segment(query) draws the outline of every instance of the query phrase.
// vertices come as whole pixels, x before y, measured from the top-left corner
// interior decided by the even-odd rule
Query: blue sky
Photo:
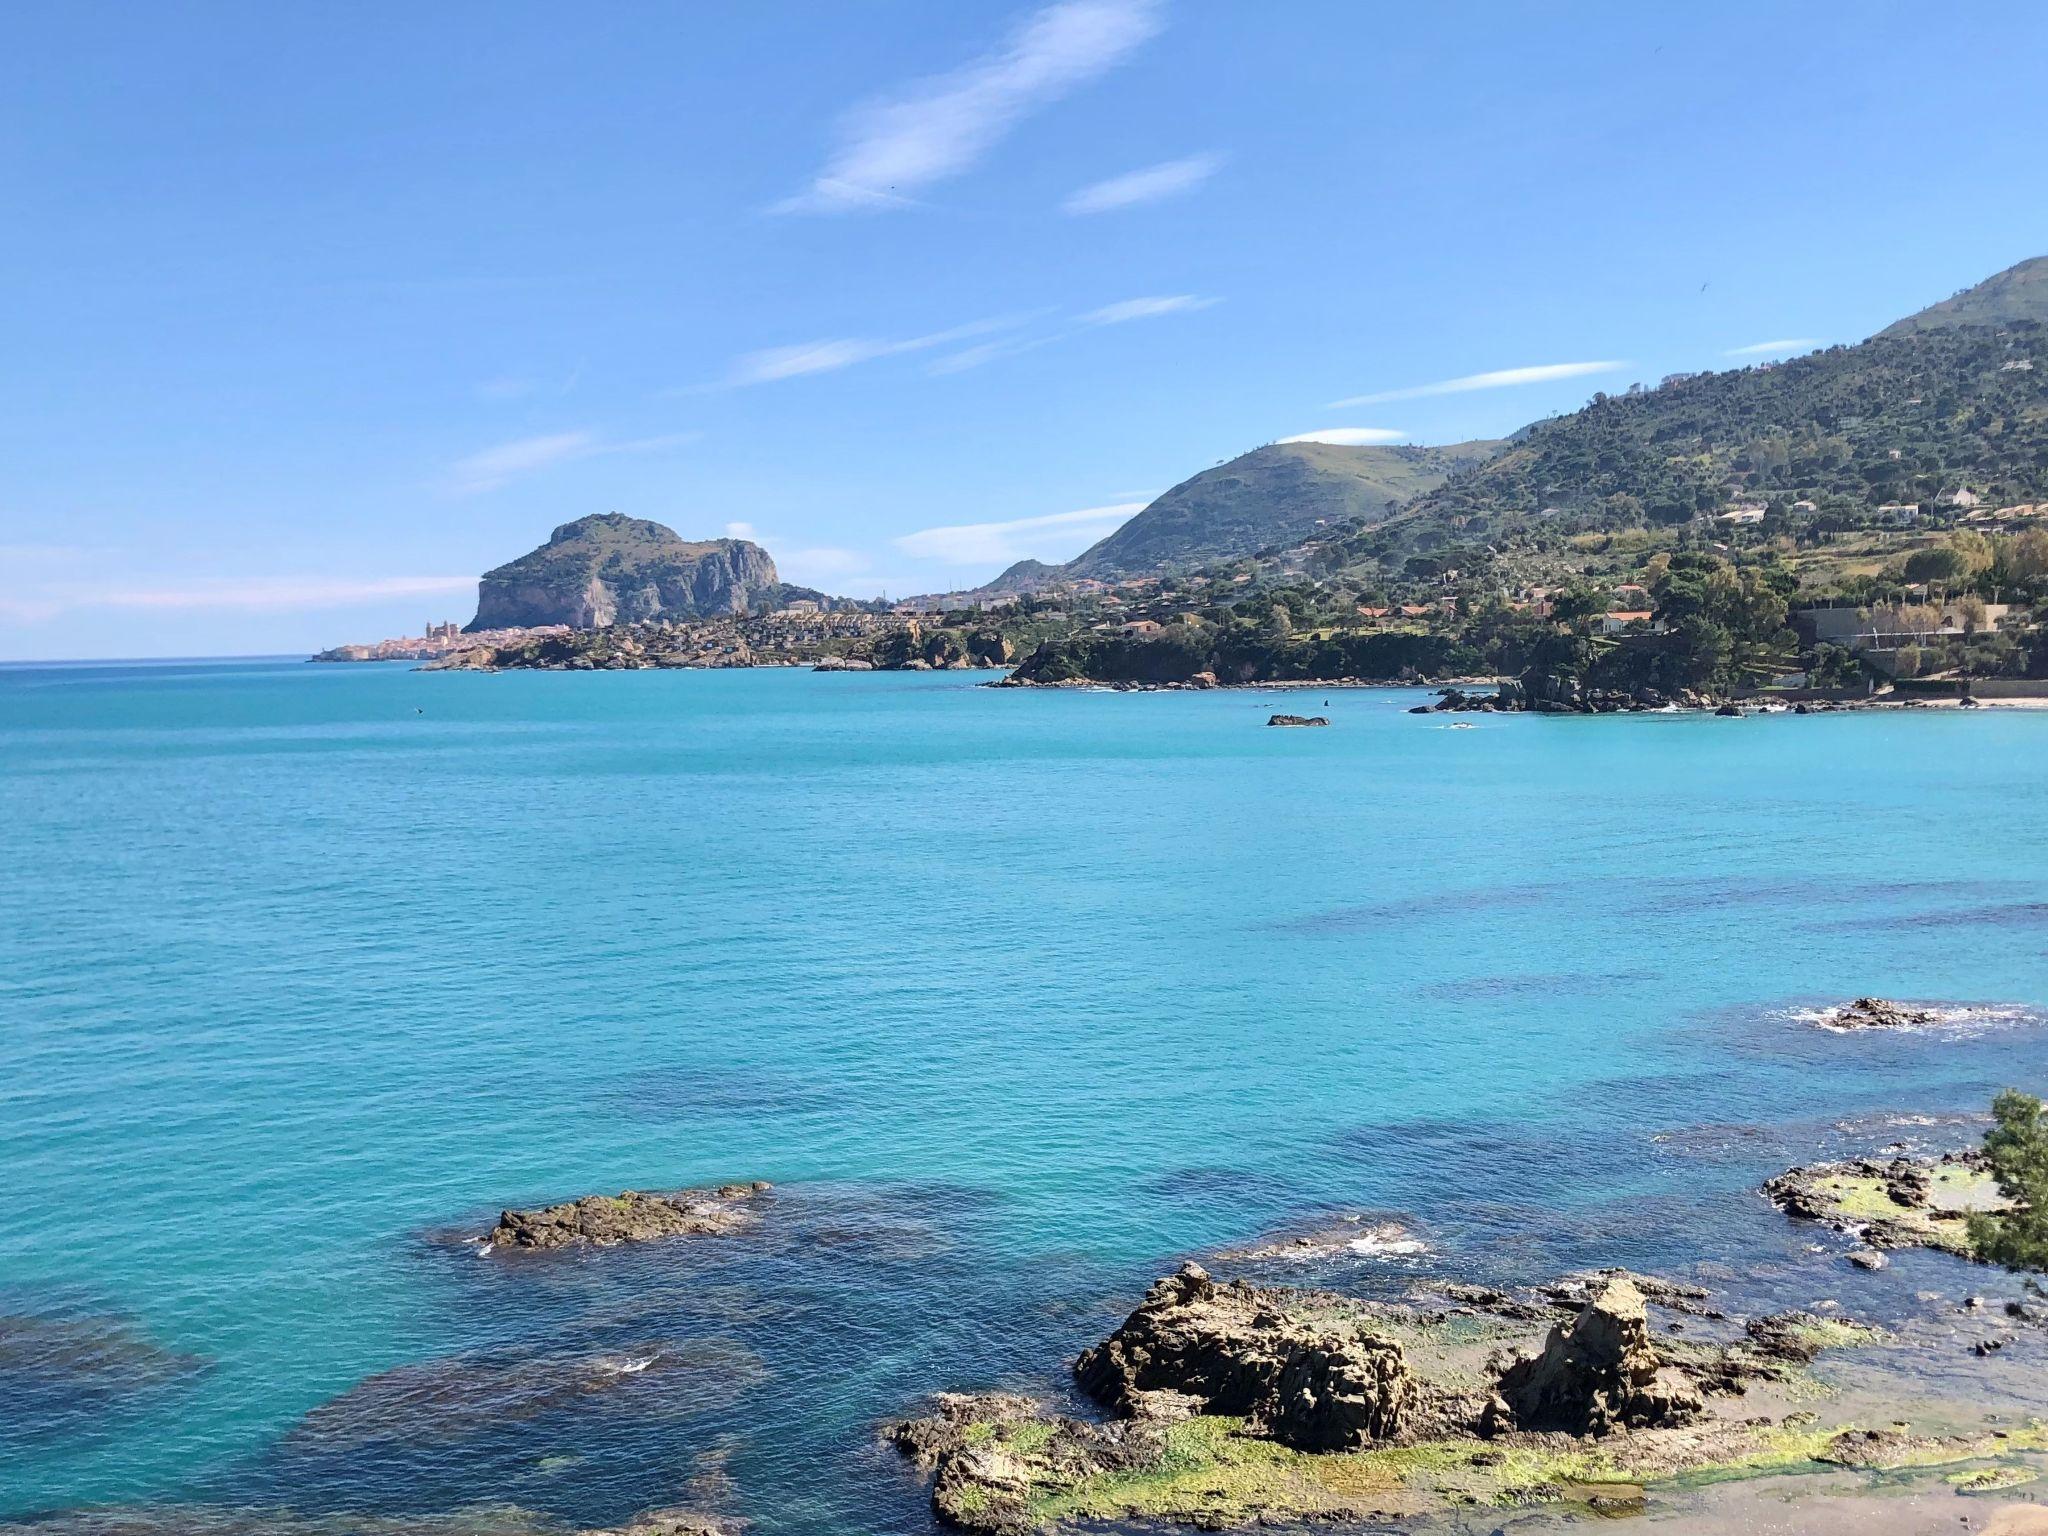
[[[0,657],[264,653],[416,631],[427,617],[470,617],[474,576],[584,513],[618,509],[699,537],[751,530],[791,579],[864,596],[969,586],[1020,555],[1067,558],[1171,482],[1265,441],[1336,429],[1432,442],[1495,434],[1629,382],[1864,334],[2048,245],[2048,167],[2019,82],[2048,52],[2048,9],[2035,4],[1411,5],[1102,0],[1007,6],[924,0],[748,5],[491,3],[129,6],[14,0],[0,26]]]

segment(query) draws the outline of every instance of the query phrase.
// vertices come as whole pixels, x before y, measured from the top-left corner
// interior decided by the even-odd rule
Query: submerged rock
[[[484,1241],[489,1249],[546,1250],[578,1245],[605,1246],[685,1236],[725,1235],[745,1230],[758,1220],[753,1204],[772,1187],[767,1182],[725,1185],[716,1189],[653,1194],[629,1190],[615,1196],[589,1196],[537,1210],[505,1210]]]
[[[1360,1216],[1348,1216],[1312,1230],[1272,1236],[1249,1247],[1218,1251],[1215,1258],[1234,1263],[1306,1263],[1354,1258],[1377,1259],[1418,1255],[1427,1251],[1427,1245],[1397,1221],[1371,1221]]]
[[[32,1437],[69,1433],[91,1423],[101,1414],[145,1400],[197,1378],[211,1367],[206,1358],[174,1351],[151,1338],[125,1318],[105,1316],[62,1317],[17,1315],[0,1317],[0,1424],[17,1436]]]
[[[694,1510],[674,1509],[647,1511],[619,1528],[587,1529],[563,1525],[515,1504],[478,1504],[442,1514],[316,1514],[285,1508],[184,1504],[101,1507],[40,1517],[23,1524],[0,1522],[0,1536],[738,1536],[747,1526],[742,1520]]]
[[[458,1356],[410,1363],[377,1373],[308,1411],[287,1434],[282,1447],[287,1454],[330,1454],[394,1445],[418,1450],[487,1435],[510,1424],[622,1403],[643,1417],[690,1417],[727,1405],[766,1377],[766,1367],[757,1355],[736,1339],[700,1337],[646,1340],[611,1352],[504,1352]]]
[[[1682,1371],[1664,1365],[1650,1341],[1643,1296],[1631,1280],[1617,1276],[1569,1325],[1555,1325],[1540,1355],[1513,1364],[1501,1377],[1497,1393],[1514,1428],[1600,1435],[1620,1428],[1667,1427],[1689,1422],[1704,1410],[1700,1391]]]
[[[1287,1293],[1261,1290],[1238,1281],[1219,1285],[1199,1265],[1187,1264],[1175,1275],[1159,1281],[1110,1339],[1082,1353],[1075,1366],[1075,1379],[1091,1397],[1127,1417],[1144,1414],[1150,1395],[1169,1391],[1191,1401],[1204,1413],[1248,1418],[1274,1441],[1305,1451],[1350,1448],[1398,1434],[1415,1391],[1399,1344],[1347,1320],[1317,1316]]]

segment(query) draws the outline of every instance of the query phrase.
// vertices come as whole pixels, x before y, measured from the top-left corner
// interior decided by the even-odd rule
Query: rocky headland
[[[724,1236],[748,1230],[759,1221],[758,1204],[772,1186],[763,1180],[708,1189],[652,1194],[629,1190],[615,1196],[593,1195],[534,1210],[506,1209],[483,1241],[483,1250],[549,1250],[581,1246],[604,1247],[690,1236]]]
[[[487,573],[480,579],[478,609],[469,631],[561,625],[582,630],[641,620],[745,613],[776,604],[780,583],[774,562],[762,547],[740,538],[689,542],[659,523],[610,513],[581,518],[557,527],[544,545]]]

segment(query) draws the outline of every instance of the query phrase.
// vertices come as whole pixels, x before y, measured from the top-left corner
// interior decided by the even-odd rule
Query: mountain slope
[[[478,613],[469,630],[560,624],[585,629],[644,619],[745,613],[775,602],[779,583],[773,560],[758,545],[742,540],[686,541],[661,524],[612,513],[586,517],[556,528],[546,544],[485,574],[480,580]]]
[[[2008,326],[2024,322],[2048,324],[2048,255],[2025,260],[1958,294],[1894,323],[1878,334],[1880,338],[1896,338],[1952,326]]]
[[[1340,561],[1380,561],[1458,541],[1500,544],[1511,539],[1683,523],[1737,503],[1786,507],[1812,501],[1821,516],[1865,516],[1884,506],[1933,502],[1965,489],[2001,505],[2048,498],[2048,327],[2028,318],[1981,325],[1969,316],[2014,313],[2048,296],[2048,286],[2016,269],[1956,300],[1944,321],[1899,331],[1774,365],[1673,379],[1659,388],[1601,397],[1577,412],[1533,424],[1485,465],[1421,496],[1385,525],[1347,533]]]
[[[1073,561],[1050,569],[1056,579],[1110,580],[1244,555],[1301,540],[1319,529],[1358,519],[1377,521],[1412,498],[1443,483],[1451,474],[1482,462],[1500,445],[1484,441],[1443,447],[1347,446],[1307,442],[1267,445],[1179,483]]]

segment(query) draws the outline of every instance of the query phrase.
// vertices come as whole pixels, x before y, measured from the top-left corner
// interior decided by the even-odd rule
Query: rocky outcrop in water
[[[1554,1326],[1541,1353],[1512,1365],[1500,1379],[1497,1396],[1506,1413],[1492,1416],[1494,1427],[1601,1435],[1623,1428],[1671,1427],[1690,1421],[1705,1409],[1698,1388],[1681,1372],[1664,1364],[1651,1343],[1643,1296],[1629,1278],[1617,1277],[1569,1323]]]
[[[764,549],[744,539],[686,541],[661,524],[611,513],[581,518],[556,528],[546,544],[480,578],[478,612],[468,631],[560,625],[585,630],[644,620],[738,614],[773,605],[779,585],[775,564]]]
[[[1913,1029],[1941,1023],[1943,1017],[1938,1011],[1874,997],[1862,997],[1828,1011],[1820,1021],[1825,1027],[1843,1030],[1868,1029]]]
[[[726,1235],[746,1230],[758,1220],[756,1202],[772,1187],[765,1182],[726,1185],[715,1189],[652,1194],[629,1190],[615,1196],[594,1195],[536,1210],[505,1210],[484,1241],[489,1249],[547,1250],[573,1246],[606,1246],[679,1237]]]
[[[1176,1393],[1206,1413],[1247,1417],[1277,1442],[1308,1451],[1349,1448],[1398,1433],[1414,1391],[1399,1344],[1347,1321],[1320,1318],[1285,1292],[1256,1289],[1239,1281],[1219,1285],[1198,1265],[1190,1264],[1154,1285],[1142,1303],[1108,1340],[1084,1352],[1075,1365],[1075,1379],[1090,1396],[1125,1416],[1141,1415],[1153,1393]]]
[[[1291,714],[1273,714],[1266,723],[1270,727],[1326,727],[1330,724],[1327,718],[1320,716],[1308,717]]]
[[[1982,1152],[1962,1151],[1931,1158],[1862,1158],[1793,1168],[1766,1181],[1762,1193],[1789,1216],[1818,1223],[1856,1237],[1873,1249],[1933,1248],[1974,1258],[1968,1227],[1971,1212],[1993,1213],[2010,1208],[2011,1202],[2000,1193]]]

